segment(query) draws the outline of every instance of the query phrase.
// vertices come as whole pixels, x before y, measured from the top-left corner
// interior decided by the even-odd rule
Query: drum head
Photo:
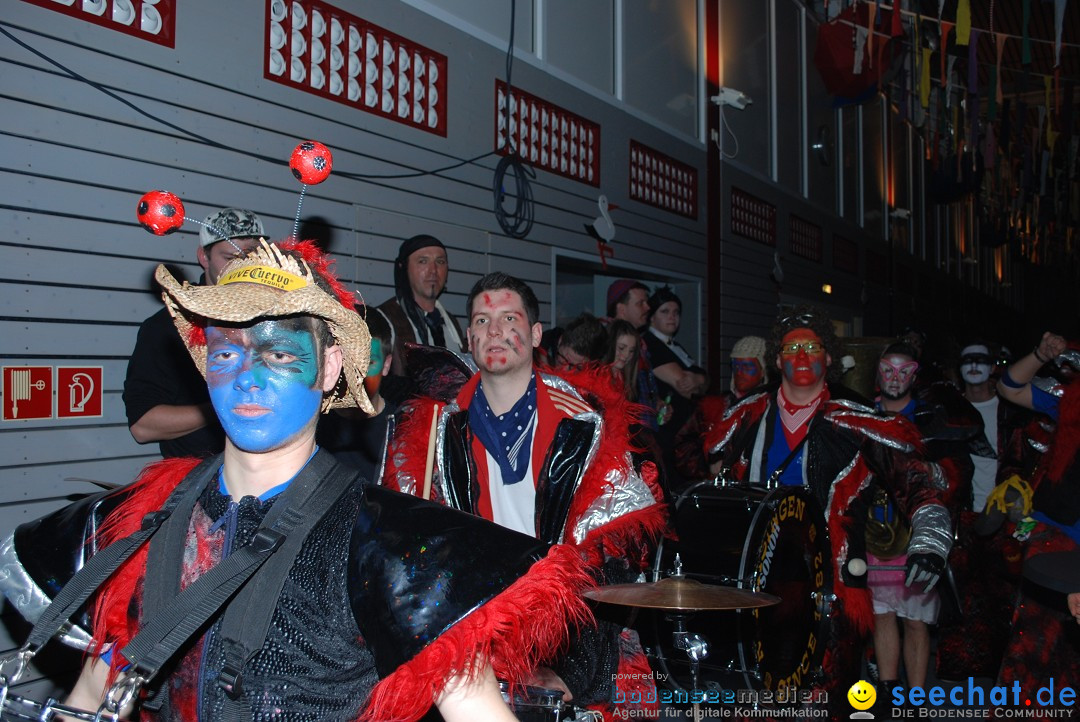
[[[819,674],[829,632],[828,602],[833,584],[830,546],[824,517],[815,499],[803,487],[781,487],[770,492],[759,506],[747,533],[740,566],[741,586],[775,595],[783,600],[777,606],[741,611],[740,658],[752,686],[778,691],[788,687],[807,688]]]

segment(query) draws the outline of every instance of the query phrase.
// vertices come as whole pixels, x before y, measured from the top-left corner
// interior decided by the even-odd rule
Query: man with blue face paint
[[[206,382],[213,407],[226,433],[225,452],[207,460],[171,459],[150,467],[129,487],[83,501],[21,528],[0,547],[4,591],[29,619],[51,619],[50,601],[90,593],[89,630],[61,626],[71,609],[54,626],[91,653],[66,705],[114,719],[140,705],[160,720],[279,719],[353,720],[358,718],[416,720],[434,703],[448,722],[514,719],[502,698],[495,674],[517,684],[538,659],[560,647],[568,625],[590,619],[579,592],[592,583],[576,551],[543,543],[478,518],[365,483],[315,445],[315,428],[321,411],[339,407],[375,412],[365,388],[371,339],[350,295],[329,272],[328,259],[309,242],[261,243],[251,254],[227,264],[215,286],[179,284],[162,265],[156,275],[178,331]],[[156,638],[163,620],[194,632],[167,631]]]

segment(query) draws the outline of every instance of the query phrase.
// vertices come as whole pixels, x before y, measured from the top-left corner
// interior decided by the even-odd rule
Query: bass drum
[[[831,551],[824,517],[816,500],[803,487],[781,487],[771,490],[756,486],[719,486],[708,480],[689,487],[675,501],[674,526],[678,540],[664,539],[658,547],[653,570],[653,582],[671,574],[678,553],[685,576],[707,584],[733,586],[780,596],[780,604],[752,610],[695,612],[686,621],[687,631],[705,636],[710,645],[709,657],[700,666],[698,689],[730,689],[741,686],[749,689],[779,691],[789,687],[806,688],[820,679],[822,661],[830,631],[829,612],[832,589]],[[673,624],[663,612],[652,614],[652,645],[655,669],[673,689],[692,689],[692,682],[685,653],[674,648],[672,641]]]

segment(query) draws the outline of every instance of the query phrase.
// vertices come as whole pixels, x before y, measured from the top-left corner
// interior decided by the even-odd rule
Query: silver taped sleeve
[[[0,543],[0,590],[19,614],[32,624],[37,622],[52,601],[30,576],[20,562],[15,549],[13,533]],[[68,624],[56,637],[66,645],[85,651],[93,641],[91,637],[83,628]]]
[[[611,491],[602,495],[594,501],[574,526],[572,531],[574,542],[580,545],[590,532],[619,517],[649,507],[657,502],[649,487],[627,458],[625,467],[610,469],[604,477],[611,486]]]
[[[912,536],[907,549],[908,555],[920,553],[934,553],[943,559],[947,559],[951,548],[953,539],[951,519],[948,510],[941,504],[928,504],[916,510],[912,517]]]
[[[949,488],[949,484],[943,469],[937,462],[927,462],[928,472],[928,479],[932,488],[941,491],[945,491]]]

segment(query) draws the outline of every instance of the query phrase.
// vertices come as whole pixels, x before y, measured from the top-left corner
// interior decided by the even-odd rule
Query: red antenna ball
[[[161,236],[174,232],[181,227],[184,221],[185,210],[182,202],[179,197],[172,193],[155,189],[143,195],[140,199],[137,209],[137,220],[147,230],[156,235]]]
[[[289,164],[293,174],[297,179],[306,184],[312,185],[320,183],[328,177],[332,170],[332,153],[325,145],[315,141],[306,141],[299,144],[292,153]]]

